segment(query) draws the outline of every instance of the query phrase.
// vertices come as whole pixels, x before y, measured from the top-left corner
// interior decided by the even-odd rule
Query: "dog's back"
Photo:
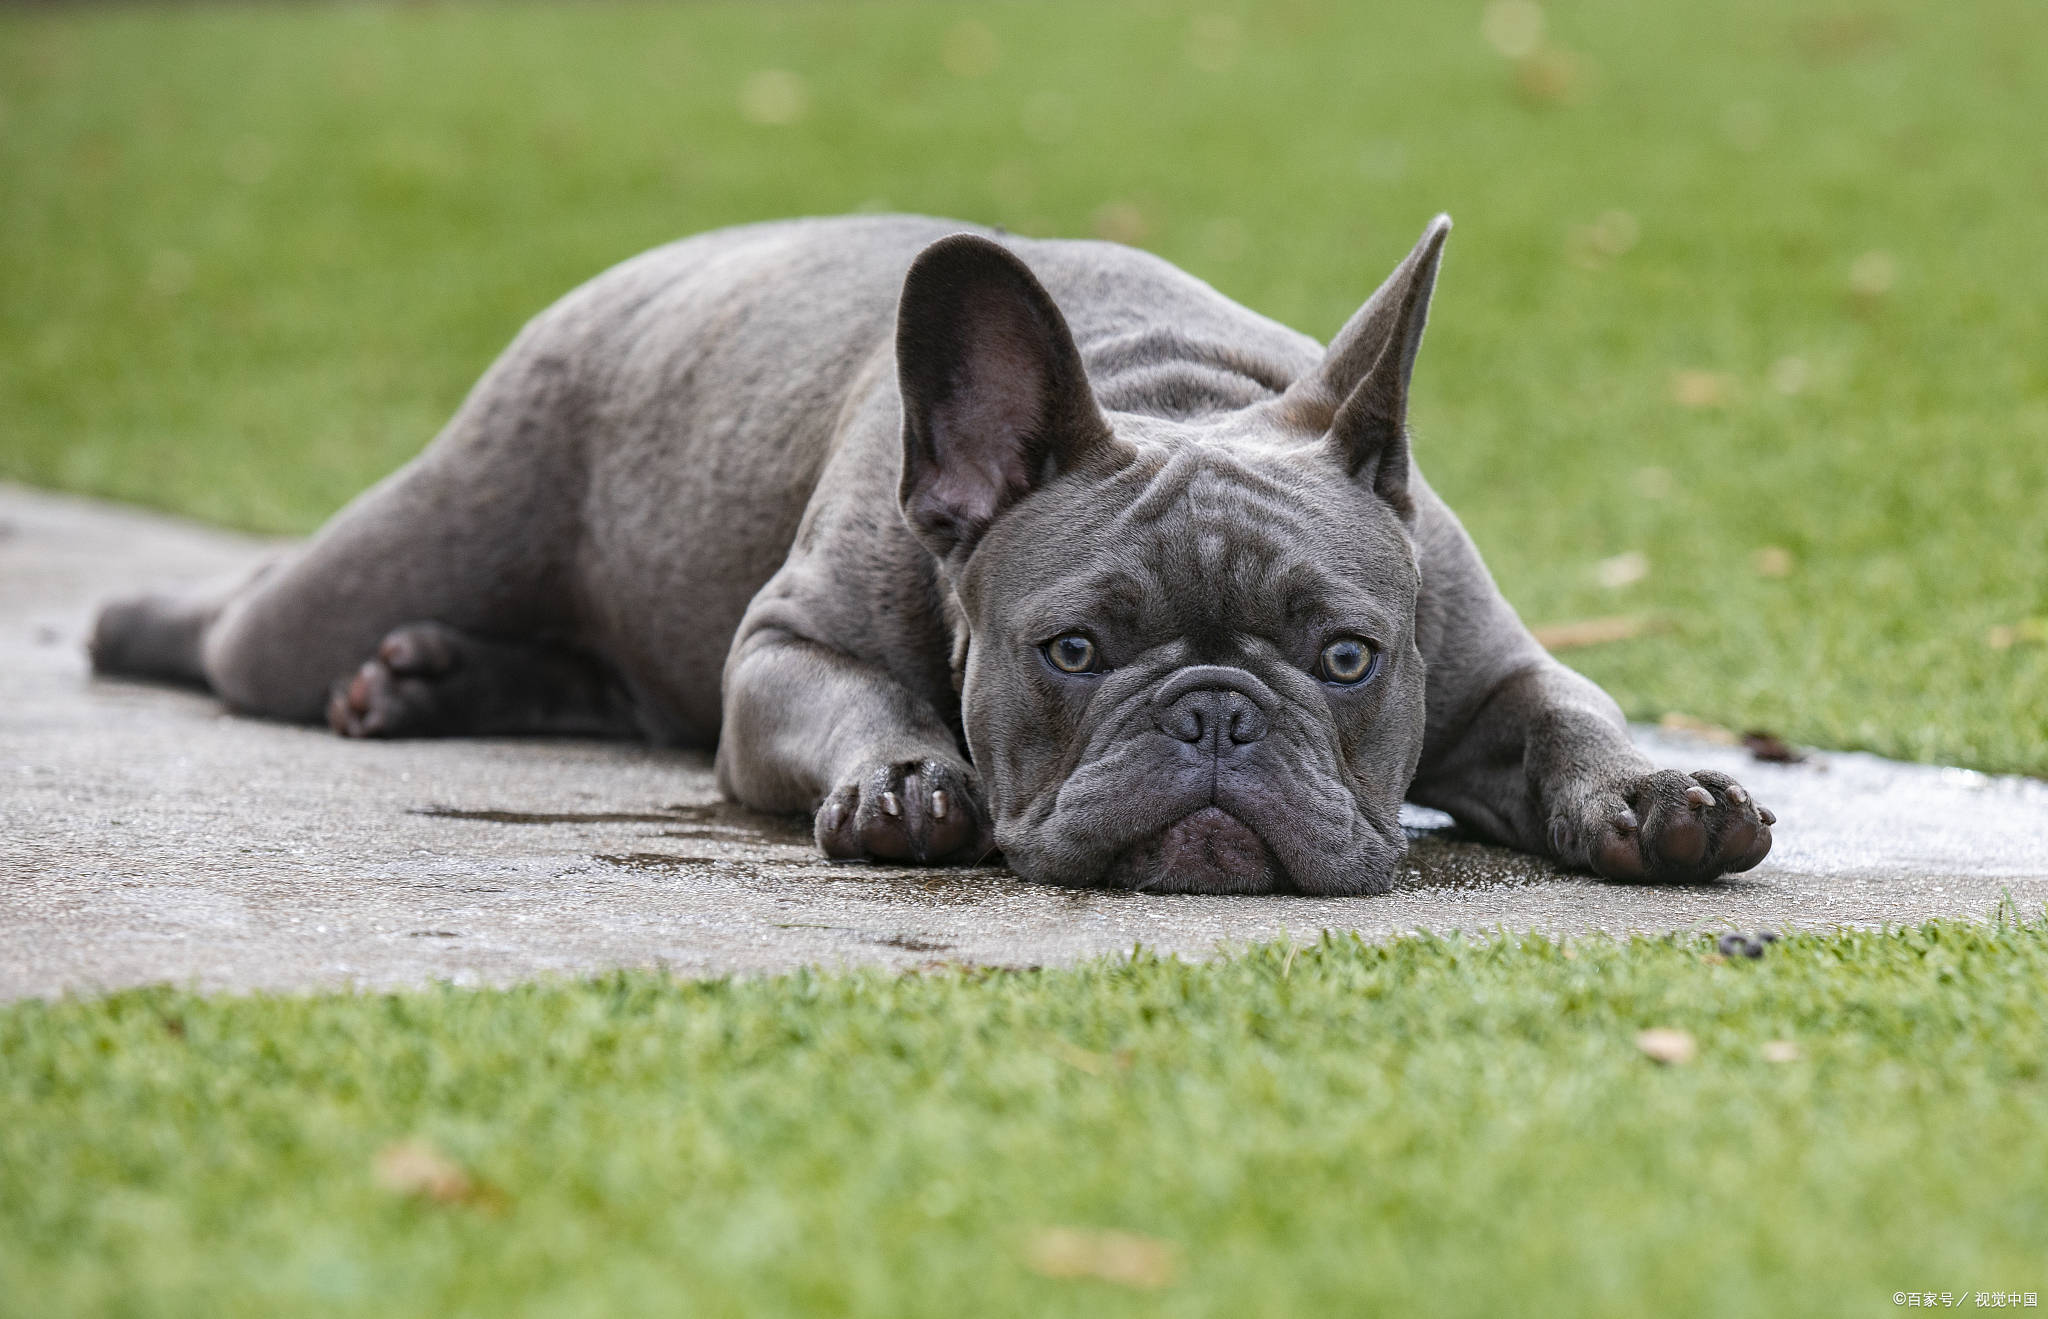
[[[428,617],[479,635],[555,638],[601,655],[631,691],[644,730],[664,739],[708,745],[718,735],[720,667],[743,610],[784,559],[821,479],[875,484],[874,498],[838,502],[882,523],[876,544],[901,549],[904,572],[927,572],[923,557],[896,523],[893,452],[898,424],[893,325],[904,270],[926,244],[971,225],[910,215],[776,221],[697,235],[642,254],[596,277],[534,318],[480,381],[441,435],[417,459],[359,498],[255,587],[224,598],[128,602],[107,611],[94,644],[99,669],[207,683],[239,710],[295,720],[319,719],[333,685],[399,624]],[[1276,393],[1318,357],[1313,340],[1248,311],[1161,259],[1114,243],[1007,238],[1065,309],[1103,407],[1178,418],[1228,410]]]

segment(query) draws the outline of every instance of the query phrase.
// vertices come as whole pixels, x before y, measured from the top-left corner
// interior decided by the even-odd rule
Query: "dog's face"
[[[1002,850],[1018,873],[1035,880],[1160,891],[1353,893],[1385,891],[1404,843],[1397,810],[1419,759],[1424,729],[1424,669],[1414,635],[1418,574],[1408,523],[1405,393],[1445,227],[1439,224],[1338,339],[1322,369],[1273,402],[1197,424],[1099,411],[1057,308],[1015,256],[989,241],[957,236],[929,249],[912,269],[899,322],[899,359],[905,404],[904,514],[941,562],[965,617],[961,716]]]

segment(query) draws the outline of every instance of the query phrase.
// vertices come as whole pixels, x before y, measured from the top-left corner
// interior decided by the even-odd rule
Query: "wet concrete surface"
[[[708,756],[617,744],[534,740],[349,742],[320,731],[235,719],[199,693],[90,678],[81,645],[97,601],[247,568],[262,543],[141,512],[0,485],[0,997],[94,991],[164,981],[213,989],[494,983],[652,965],[691,975],[780,971],[803,965],[1058,964],[1143,946],[1198,957],[1241,942],[1348,929],[1376,938],[1414,930],[1642,931],[1825,927],[1992,915],[2004,897],[2030,915],[2048,902],[2048,783],[1828,753],[1796,765],[1759,763],[1744,751],[1644,728],[1637,736],[1660,763],[1735,773],[1781,816],[1776,851],[1757,871],[1718,884],[1664,889],[1614,885],[1460,837],[1426,811],[1412,814],[1411,851],[1394,894],[1350,899],[1208,897],[1063,890],[1022,883],[998,868],[917,870],[827,864],[812,851],[803,822],[755,815],[717,800]]]

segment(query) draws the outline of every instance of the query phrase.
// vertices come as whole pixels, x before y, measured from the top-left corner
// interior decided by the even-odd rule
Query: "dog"
[[[423,454],[338,513],[312,540],[226,593],[120,601],[101,612],[90,647],[97,671],[203,683],[234,711],[370,737],[544,733],[623,736],[716,749],[716,779],[729,797],[764,812],[808,812],[825,856],[902,863],[1004,861],[1028,881],[1166,892],[1369,894],[1388,891],[1406,839],[1397,814],[1404,799],[1446,811],[1472,833],[1620,881],[1697,882],[1756,866],[1770,849],[1773,814],[1725,774],[1659,771],[1631,745],[1616,703],[1543,650],[1498,591],[1471,540],[1415,467],[1405,422],[1411,379],[1450,223],[1441,216],[1326,349],[1149,254],[1109,242],[1033,240],[928,217],[860,217],[772,222],[696,235],[629,260],[569,294],[526,326]]]

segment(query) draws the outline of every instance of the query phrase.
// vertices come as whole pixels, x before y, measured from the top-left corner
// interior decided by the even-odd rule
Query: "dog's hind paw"
[[[1707,771],[1688,774],[1667,770],[1651,773],[1594,796],[1578,812],[1578,821],[1562,816],[1552,821],[1552,841],[1561,856],[1586,864],[1607,879],[1650,883],[1700,882],[1751,869],[1763,860],[1771,848],[1775,816],[1728,775]]]
[[[819,847],[829,858],[918,864],[979,862],[994,852],[993,831],[972,771],[938,759],[870,765],[826,796],[814,816],[814,836]]]
[[[355,672],[336,681],[330,691],[326,718],[333,731],[348,737],[405,737],[427,735],[442,731],[444,702],[435,689],[459,665],[461,653],[456,632],[438,623],[424,622],[398,627],[384,637],[376,654]]]

